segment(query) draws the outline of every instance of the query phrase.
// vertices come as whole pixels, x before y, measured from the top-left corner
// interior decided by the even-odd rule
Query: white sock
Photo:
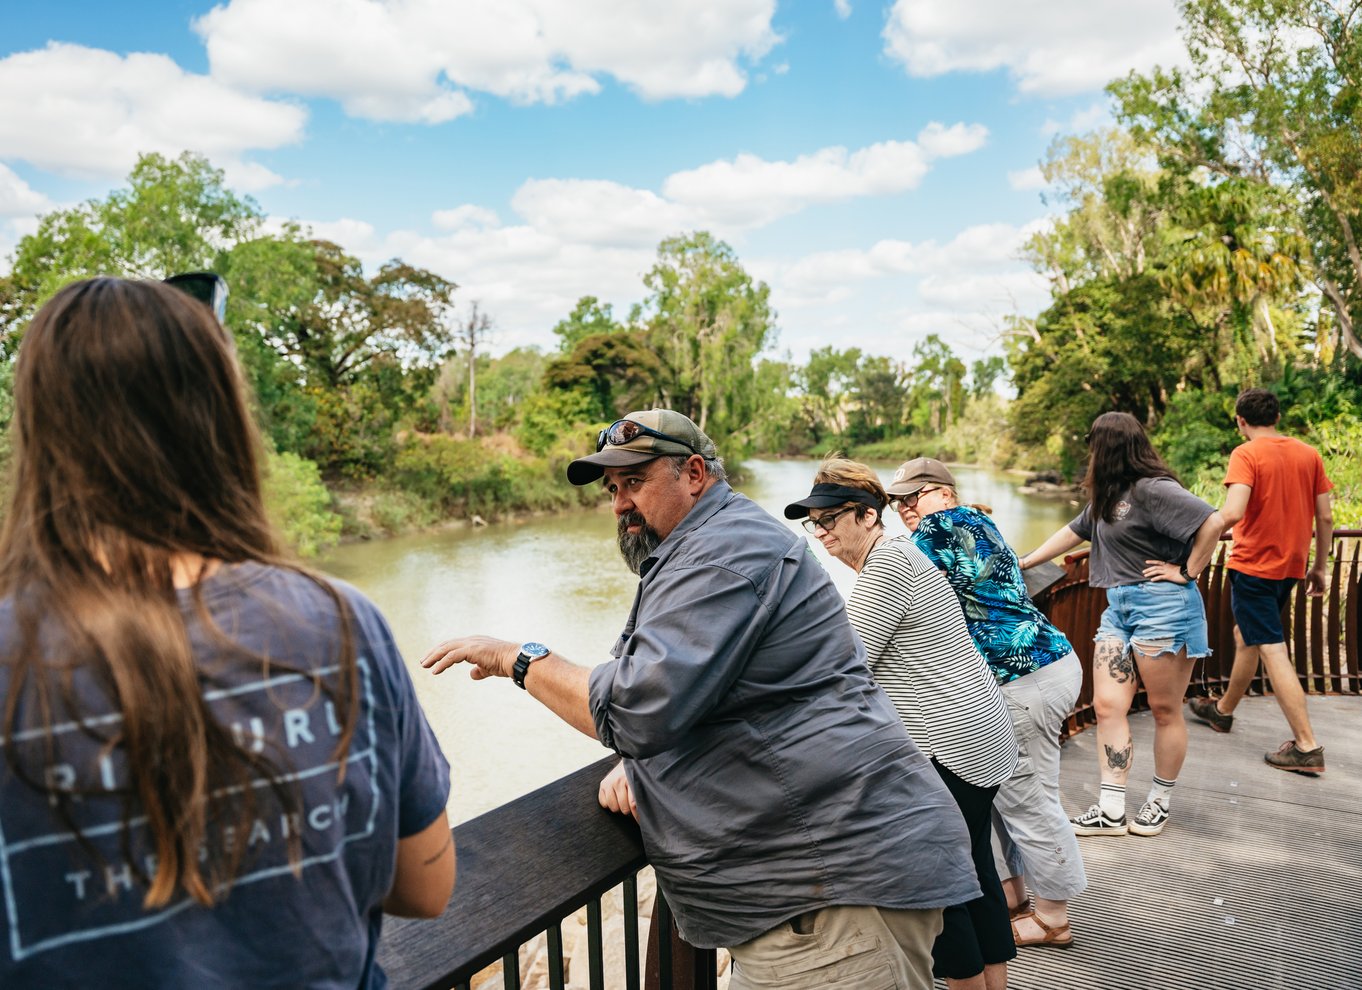
[[[1147,800],[1151,802],[1157,802],[1167,811],[1171,805],[1171,792],[1177,780],[1164,780],[1155,775],[1152,784]]]
[[[1125,815],[1125,786],[1101,783],[1099,794],[1099,807],[1103,814],[1112,819],[1122,819]]]

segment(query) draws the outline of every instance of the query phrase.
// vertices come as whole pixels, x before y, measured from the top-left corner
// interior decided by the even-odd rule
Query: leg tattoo
[[[1109,745],[1104,745],[1105,752],[1108,765],[1112,770],[1128,771],[1131,765],[1133,756],[1133,741],[1128,741],[1124,748],[1118,750]]]
[[[1107,640],[1098,644],[1094,664],[1100,666],[1105,665],[1113,681],[1118,684],[1124,684],[1132,682],[1135,676],[1135,665],[1133,653],[1116,640]]]

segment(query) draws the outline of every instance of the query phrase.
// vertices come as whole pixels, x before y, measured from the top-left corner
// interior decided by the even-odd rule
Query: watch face
[[[551,652],[547,646],[537,642],[527,642],[522,645],[519,652],[524,656],[530,658],[539,658],[544,656]]]

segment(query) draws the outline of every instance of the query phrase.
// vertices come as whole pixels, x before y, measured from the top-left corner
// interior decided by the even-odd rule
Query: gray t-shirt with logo
[[[1068,526],[1073,532],[1092,544],[1089,568],[1090,586],[1105,588],[1138,584],[1147,580],[1143,572],[1149,560],[1186,563],[1196,531],[1215,510],[1208,503],[1189,492],[1172,478],[1141,478],[1118,498],[1112,522],[1093,518],[1091,503]]]
[[[343,780],[335,758],[342,720],[324,686],[336,686],[341,624],[335,602],[312,581],[290,570],[246,562],[224,567],[201,585],[202,601],[220,633],[205,629],[187,590],[180,596],[205,701],[216,721],[296,784],[297,808],[286,813],[264,777],[257,781],[256,809],[248,833],[214,824],[206,842],[246,844],[246,855],[231,890],[211,909],[177,895],[165,907],[148,909],[142,902],[153,843],[136,808],[124,843],[122,797],[128,793],[122,747],[101,747],[101,740],[115,733],[122,716],[99,677],[85,665],[68,673],[78,710],[56,712],[46,729],[27,692],[20,698],[19,731],[0,743],[19,752],[0,754],[0,976],[0,987],[234,990],[247,987],[322,990],[378,990],[388,983],[375,959],[385,897],[393,883],[398,841],[429,826],[445,810],[450,771],[415,696],[413,685],[382,615],[359,591],[334,581],[351,607],[360,699]],[[48,798],[12,773],[8,756],[57,783],[107,789],[72,803],[93,856],[50,809]],[[0,600],[0,657],[14,650],[16,623],[12,599]],[[12,690],[6,666],[0,664],[0,699]],[[271,661],[244,661],[234,644]],[[298,840],[300,857],[289,860],[292,839]]]

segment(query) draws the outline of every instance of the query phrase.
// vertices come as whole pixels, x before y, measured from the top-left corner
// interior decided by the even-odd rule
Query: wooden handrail
[[[457,862],[457,888],[446,911],[437,919],[423,921],[388,918],[377,956],[394,987],[444,990],[461,983],[648,865],[638,828],[630,817],[605,811],[597,802],[598,783],[617,760],[611,756],[454,828]]]
[[[1362,529],[1335,528],[1324,596],[1309,597],[1302,582],[1294,591],[1284,615],[1287,640],[1302,687],[1310,694],[1362,694],[1362,674],[1359,670],[1359,644],[1362,640],[1362,593],[1358,593],[1362,572]],[[1084,549],[1064,557],[1064,576],[1035,597],[1036,603],[1069,638],[1084,667],[1084,686],[1066,725],[1066,737],[1095,723],[1091,689],[1093,641],[1105,603],[1105,591],[1088,587],[1088,550]],[[1197,580],[1206,605],[1211,656],[1197,662],[1190,691],[1195,694],[1220,693],[1228,682],[1235,654],[1227,563],[1227,544],[1223,542],[1214,559]],[[1259,673],[1249,689],[1254,693],[1267,693],[1271,687]],[[1133,702],[1134,711],[1147,708],[1147,699],[1141,689]]]

